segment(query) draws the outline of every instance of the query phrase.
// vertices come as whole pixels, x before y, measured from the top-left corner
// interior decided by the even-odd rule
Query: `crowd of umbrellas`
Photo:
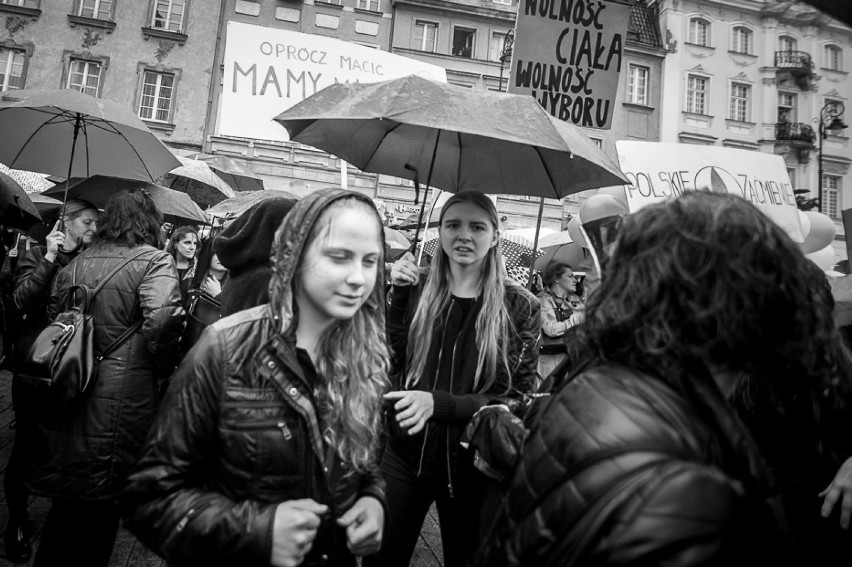
[[[413,236],[388,227],[386,238],[390,252],[395,256],[407,250],[429,254],[437,247],[437,240],[421,238],[426,193],[421,199],[421,178],[427,187],[453,192],[465,191],[541,197],[559,199],[573,193],[627,182],[617,166],[580,129],[551,117],[530,97],[472,90],[413,76],[372,84],[334,84],[282,113],[275,120],[287,129],[291,140],[327,151],[366,172],[411,179],[415,186],[415,204],[422,201],[419,218],[411,224]],[[174,155],[128,107],[71,90],[18,90],[0,94],[0,162],[11,168],[0,174],[2,216],[0,223],[25,231],[60,217],[65,201],[81,197],[100,207],[116,188],[138,187],[146,189],[168,221],[179,223],[209,224],[216,219],[229,219],[259,201],[282,192],[264,190],[263,181],[242,161],[222,155]],[[516,265],[539,267],[549,262],[566,260],[577,265],[588,258],[576,231],[572,235],[570,231],[541,236],[537,226],[532,241],[518,234],[504,233],[501,244],[510,269]]]

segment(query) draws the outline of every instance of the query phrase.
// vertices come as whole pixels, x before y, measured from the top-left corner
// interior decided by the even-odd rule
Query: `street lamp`
[[[499,56],[500,64],[500,73],[499,90],[503,92],[503,86],[502,82],[504,65],[511,60],[513,48],[514,36],[514,29],[510,29],[505,36],[503,46]]]
[[[833,101],[825,104],[820,112],[818,132],[819,136],[818,180],[818,193],[817,200],[819,213],[823,213],[823,143],[824,139],[828,133],[836,133],[847,128],[841,117],[844,113],[845,107],[842,102],[837,101]]]

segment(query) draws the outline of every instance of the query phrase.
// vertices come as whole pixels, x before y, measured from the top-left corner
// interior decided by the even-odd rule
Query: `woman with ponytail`
[[[422,278],[409,253],[396,262],[391,270],[392,298],[388,313],[388,334],[394,358],[393,391],[385,396],[391,435],[382,463],[382,473],[388,485],[389,517],[385,524],[384,547],[378,555],[365,559],[364,567],[408,565],[424,518],[433,501],[440,517],[445,566],[452,567],[464,565],[478,545],[479,517],[487,483],[474,467],[472,454],[460,447],[459,440],[467,422],[478,409],[490,403],[519,404],[535,382],[541,321],[538,300],[525,289],[510,282],[502,275],[497,212],[489,197],[472,191],[452,196],[442,208],[439,231],[441,248],[433,258],[428,275]]]
[[[335,189],[314,192],[297,203],[279,226],[272,249],[273,272],[269,286],[269,302],[228,316],[209,326],[184,360],[174,378],[124,498],[127,527],[173,566],[216,565],[333,566],[356,567],[356,556],[375,552],[381,543],[384,509],[384,486],[378,466],[382,424],[382,396],[387,390],[388,352],[384,337],[383,234],[381,221],[371,200],[359,194]]]

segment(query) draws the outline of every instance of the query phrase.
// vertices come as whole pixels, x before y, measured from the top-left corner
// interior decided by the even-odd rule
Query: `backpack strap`
[[[96,361],[99,362],[114,351],[132,335],[141,328],[141,327],[145,319],[140,319],[125,331],[104,349],[102,353],[96,357]]]
[[[146,252],[143,248],[137,251],[137,252],[126,259],[120,264],[106,275],[102,281],[89,293],[89,302],[93,299],[98,292],[102,290],[106,283],[131,262]],[[75,266],[75,272],[77,267]]]

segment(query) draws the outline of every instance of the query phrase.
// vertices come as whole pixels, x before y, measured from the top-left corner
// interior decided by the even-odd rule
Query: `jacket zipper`
[[[445,317],[444,328],[443,326],[441,341],[435,379],[433,383],[432,392],[435,391],[437,384],[437,372],[440,367],[443,354],[443,332],[445,332],[449,317],[449,316],[454,305],[454,298],[451,298],[450,306]],[[424,428],[424,437],[422,445],[417,474],[418,479],[422,473],[423,464],[425,453],[426,444],[428,437],[428,424]],[[451,370],[451,382],[452,380],[452,368]]]
[[[450,455],[449,432],[445,430],[446,436],[446,461],[448,485],[448,494],[450,498],[454,498],[454,492],[451,474]],[[452,355],[450,377],[450,384],[449,393],[452,394],[455,364],[455,357],[458,337],[454,343]]]

